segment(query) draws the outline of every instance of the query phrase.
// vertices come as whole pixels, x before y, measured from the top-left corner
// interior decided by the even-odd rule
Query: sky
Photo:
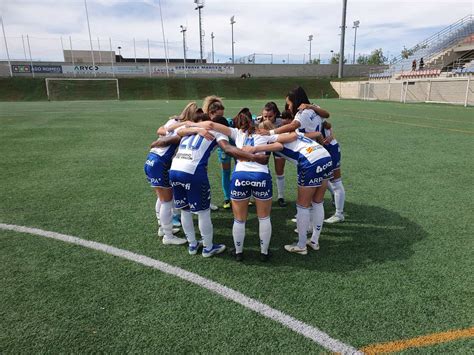
[[[331,50],[339,53],[342,0],[294,0],[290,1],[274,0],[206,0],[202,12],[202,20],[205,37],[204,44],[204,58],[208,57],[211,50],[211,31],[214,35],[215,62],[228,62],[232,52],[230,16],[235,16],[234,35],[236,60],[257,53],[257,62],[292,63],[301,63],[309,57],[308,35],[315,35],[311,45],[312,56],[325,62],[331,57]],[[474,12],[474,0],[348,0],[345,52],[352,59],[354,36],[353,21],[360,20],[360,26],[357,32],[356,56],[361,53],[368,53],[377,48],[382,48],[386,57],[398,56],[403,46],[410,47],[464,17]],[[0,15],[3,19],[9,52],[12,59],[25,59],[24,43],[27,57],[29,57],[26,35],[29,39],[33,60],[62,60],[62,47],[69,49],[71,40],[73,49],[90,49],[84,0],[0,0]],[[159,0],[87,0],[93,48],[105,50],[112,48],[126,57],[134,57],[133,38],[138,57],[148,57],[147,39],[150,39],[150,56],[155,57],[164,57],[163,40],[160,18]],[[199,36],[198,13],[195,9],[194,0],[161,0],[165,37],[168,42],[170,57],[183,59],[183,47],[180,25],[186,26],[187,57],[199,58]],[[0,59],[6,59],[5,43],[2,39],[0,47]]]

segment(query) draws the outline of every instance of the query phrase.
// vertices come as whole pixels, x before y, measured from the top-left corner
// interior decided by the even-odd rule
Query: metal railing
[[[429,62],[437,56],[440,56],[445,51],[462,40],[474,34],[474,16],[471,14],[459,20],[409,49],[410,54],[406,57],[402,55],[395,58],[387,72],[395,73],[398,72],[411,69],[413,59],[417,59],[424,58],[424,63],[429,66]]]

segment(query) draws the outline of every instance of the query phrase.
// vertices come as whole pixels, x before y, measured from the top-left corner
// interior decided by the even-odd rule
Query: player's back
[[[257,134],[249,134],[233,127],[231,130],[232,132],[231,138],[235,141],[236,147],[240,149],[245,146],[252,146],[265,145],[269,143],[275,142],[277,136],[265,136]],[[234,171],[264,172],[269,173],[268,166],[254,162],[242,161],[238,160]],[[264,153],[256,153],[259,154],[266,154]]]
[[[226,136],[214,131],[209,131],[215,138],[211,140],[206,139],[198,134],[186,136],[182,138],[175,156],[172,161],[171,170],[175,170],[185,172],[190,174],[194,174],[198,170],[207,168],[209,158],[211,153],[216,146],[218,141],[223,140],[228,140]]]
[[[171,161],[178,145],[179,144],[173,144],[163,147],[155,147],[150,150],[150,152],[155,154],[168,161]],[[170,126],[180,122],[176,119],[172,117],[164,126],[165,128],[169,128]],[[171,137],[176,135],[176,131],[172,131],[167,133],[165,137]]]
[[[304,109],[297,112],[294,119],[300,122],[300,126],[296,131],[300,133],[317,132],[321,132],[322,128],[323,119],[317,114],[312,110],[308,109]]]
[[[306,137],[302,134],[298,134],[298,136],[295,141],[283,144],[283,150],[279,152],[283,156],[297,165],[301,167],[309,166],[318,160],[322,158],[330,156],[326,149],[322,146],[316,142]]]

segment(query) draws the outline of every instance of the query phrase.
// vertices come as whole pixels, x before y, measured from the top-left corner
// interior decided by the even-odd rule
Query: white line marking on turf
[[[296,319],[286,314],[230,288],[183,269],[168,264],[152,258],[108,245],[88,240],[81,239],[76,237],[39,229],[0,223],[0,229],[36,235],[65,242],[68,243],[78,245],[122,258],[147,266],[177,277],[202,287],[219,295],[235,302],[281,324],[297,333],[306,337],[330,351],[346,354],[364,354],[353,347],[331,337],[319,329]]]

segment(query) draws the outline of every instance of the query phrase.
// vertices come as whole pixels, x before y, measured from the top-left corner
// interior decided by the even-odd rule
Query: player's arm
[[[150,148],[154,148],[159,147],[159,148],[164,147],[175,144],[179,144],[181,137],[179,136],[172,136],[170,137],[162,137],[155,141],[150,145]]]
[[[163,126],[158,129],[157,133],[160,135],[166,135],[167,133],[175,131],[178,128],[185,125],[187,123],[185,122],[178,122],[172,124],[167,127]]]
[[[180,137],[181,137],[198,134],[199,135],[210,141],[214,139],[214,136],[207,131],[206,129],[199,127],[184,127],[180,129],[175,133]]]
[[[283,150],[283,146],[281,143],[275,142],[273,143],[266,144],[255,146],[246,146],[242,147],[243,150],[250,153],[267,152],[275,152]]]
[[[320,132],[307,132],[309,133],[305,133],[305,136],[313,140],[322,145],[326,144],[325,143],[325,140]]]
[[[242,150],[236,147],[231,145],[227,140],[220,140],[218,143],[219,147],[227,154],[239,160],[246,161],[256,162],[264,165],[268,164],[269,156],[265,155],[256,155]]]
[[[312,110],[321,117],[324,118],[329,118],[330,116],[329,112],[316,105],[310,104],[302,104],[299,106],[299,110],[309,109]]]
[[[203,128],[207,130],[213,130],[223,134],[230,137],[232,134],[232,130],[228,127],[225,126],[221,124],[210,121],[205,121],[201,122],[189,124],[190,127],[199,127]]]
[[[273,130],[269,131],[269,134],[277,134],[293,132],[298,129],[301,125],[301,123],[297,120],[293,120],[291,123],[287,124]]]

